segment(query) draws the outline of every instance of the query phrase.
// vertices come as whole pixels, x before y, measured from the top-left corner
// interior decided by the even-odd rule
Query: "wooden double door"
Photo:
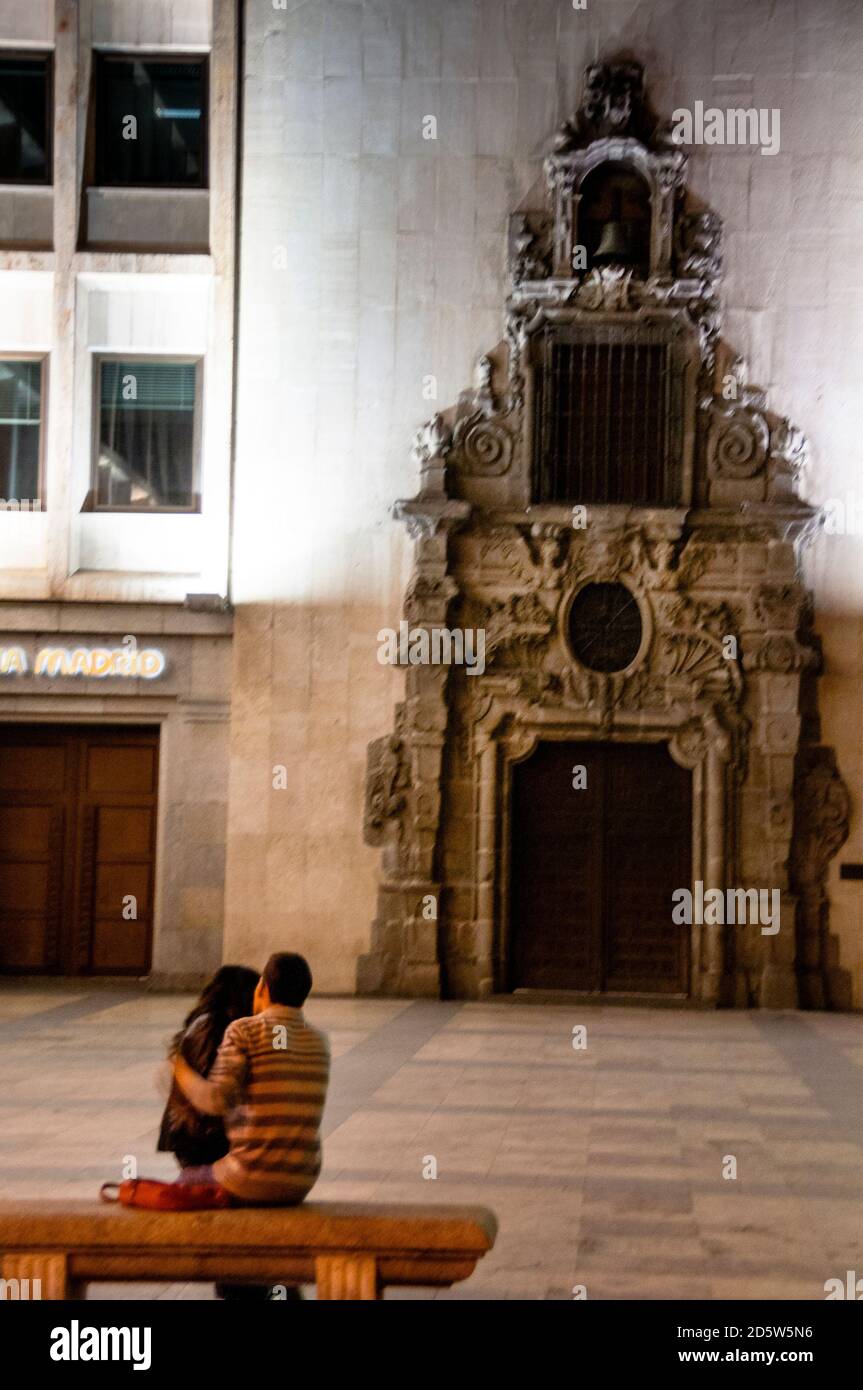
[[[157,729],[56,726],[0,726],[0,970],[11,973],[106,974],[143,974],[150,968],[155,860],[159,738]]]
[[[513,767],[510,863],[510,987],[616,993],[680,994],[688,991],[689,927],[672,923],[673,890],[691,887],[691,775],[672,761],[666,745],[543,742],[528,760]]]

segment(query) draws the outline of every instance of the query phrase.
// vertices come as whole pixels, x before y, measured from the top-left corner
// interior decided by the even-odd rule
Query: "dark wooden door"
[[[150,729],[97,729],[48,726],[0,726],[0,969],[10,973],[141,974],[149,970],[152,932],[158,768],[158,732]]]
[[[672,923],[673,890],[691,886],[691,775],[673,762],[664,744],[541,743],[530,759],[512,769],[510,892],[510,983],[513,988],[566,989],[595,992],[682,993],[688,989],[688,928]],[[585,768],[586,786],[574,788],[574,768]]]

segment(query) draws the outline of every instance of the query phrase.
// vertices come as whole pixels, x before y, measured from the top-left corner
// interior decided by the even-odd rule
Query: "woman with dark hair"
[[[198,1002],[188,1014],[182,1027],[174,1037],[169,1053],[171,1061],[180,1056],[200,1075],[205,1077],[209,1074],[227,1028],[235,1019],[252,1016],[254,992],[259,980],[259,972],[242,966],[226,965],[220,968],[205,987]],[[210,1165],[227,1153],[229,1147],[221,1117],[201,1114],[190,1104],[177,1084],[173,1082],[162,1120],[157,1149],[174,1153],[181,1169]]]

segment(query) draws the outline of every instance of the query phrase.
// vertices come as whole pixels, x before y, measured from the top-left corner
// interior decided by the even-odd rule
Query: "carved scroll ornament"
[[[722,406],[714,402],[708,444],[708,468],[711,476],[720,478],[751,479],[763,469],[767,459],[770,432],[764,415],[748,406],[732,403]]]

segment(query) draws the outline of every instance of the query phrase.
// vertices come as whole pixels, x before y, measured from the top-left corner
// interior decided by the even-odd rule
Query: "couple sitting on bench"
[[[312,974],[304,957],[290,952],[271,955],[260,978],[246,967],[224,966],[215,974],[172,1043],[173,1081],[159,1136],[158,1150],[174,1152],[181,1169],[179,1184],[202,1184],[220,1189],[232,1205],[292,1205],[302,1202],[317,1180],[321,1165],[320,1125],[329,1076],[329,1048],[326,1036],[305,1022],[301,1009],[312,987]],[[217,1286],[224,1296],[268,1296],[266,1291]]]
[[[328,1202],[303,1205],[321,1166],[319,1130],[329,1072],[327,1038],[305,1023],[301,1010],[311,986],[311,974],[302,957],[285,954],[270,958],[262,975],[234,966],[224,967],[212,980],[171,1047],[173,1082],[158,1147],[176,1153],[181,1170],[177,1184],[135,1179],[102,1186],[119,1189],[117,1197],[86,1203],[64,1200],[0,1201],[0,1277],[9,1289],[37,1279],[42,1298],[82,1298],[88,1283],[105,1280],[216,1281],[216,1291],[226,1298],[300,1299],[298,1284],[314,1281],[319,1299],[375,1301],[389,1285],[448,1287],[467,1278],[494,1243],[496,1226],[492,1212],[472,1207]],[[236,1209],[216,1212],[198,1209],[231,1204]],[[148,1208],[135,1215],[122,1211],[122,1206]]]

